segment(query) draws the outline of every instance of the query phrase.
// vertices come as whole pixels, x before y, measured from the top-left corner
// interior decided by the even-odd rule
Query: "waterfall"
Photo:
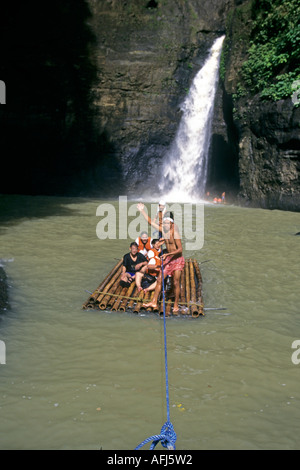
[[[167,200],[171,202],[184,202],[200,199],[204,194],[207,177],[208,155],[210,143],[211,131],[215,93],[217,85],[220,57],[223,42],[225,35],[216,39],[212,46],[208,57],[203,66],[196,76],[187,97],[181,107],[183,113],[176,136],[169,150],[163,159],[162,174],[161,180],[159,184],[159,189],[162,196]]]

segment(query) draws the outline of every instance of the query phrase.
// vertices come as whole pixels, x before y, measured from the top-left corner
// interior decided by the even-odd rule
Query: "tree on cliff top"
[[[243,84],[251,93],[260,93],[261,98],[274,100],[274,101],[291,96],[293,92],[293,83],[300,79],[300,5],[298,0],[253,0],[252,7],[252,21],[253,23],[248,59],[242,66],[242,78]]]

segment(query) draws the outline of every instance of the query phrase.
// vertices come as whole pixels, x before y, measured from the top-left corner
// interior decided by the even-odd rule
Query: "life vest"
[[[136,240],[136,242],[138,245],[138,251],[142,253],[145,257],[149,257],[147,255],[148,251],[152,249],[151,240],[151,239],[149,236],[146,244],[143,243],[140,237],[139,236]]]
[[[159,250],[154,249],[156,248],[152,248],[152,249],[148,251],[148,255],[149,261],[148,266],[159,268],[161,265],[161,259],[160,257],[161,249]]]

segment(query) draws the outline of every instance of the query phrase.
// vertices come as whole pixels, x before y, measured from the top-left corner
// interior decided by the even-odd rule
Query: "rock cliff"
[[[227,36],[223,75],[224,79],[219,85],[216,98],[211,147],[208,189],[218,192],[225,191],[237,191],[242,204],[293,210],[300,210],[299,161],[299,108],[295,107],[290,98],[276,102],[260,100],[259,95],[236,99],[240,69],[247,56],[252,28],[251,1],[206,1],[192,0],[188,2],[180,0],[119,2],[112,0],[89,0],[92,13],[92,28],[97,38],[97,61],[99,72],[98,95],[99,127],[107,136],[121,165],[125,183],[125,191],[137,193],[146,180],[148,186],[155,186],[162,158],[174,136],[181,116],[179,106],[185,95],[195,74],[200,68],[215,37],[226,31]]]
[[[144,185],[155,188],[163,156],[175,135],[181,117],[180,106],[195,75],[204,63],[215,37],[227,33],[221,64],[221,77],[216,96],[211,145],[208,189],[220,193],[226,190],[239,194],[239,200],[244,204],[293,210],[300,210],[299,110],[290,98],[278,101],[263,101],[257,92],[238,97],[241,66],[247,58],[252,29],[251,0],[77,0],[75,9],[73,0],[53,0],[42,10],[38,1],[17,4],[6,2],[2,12],[3,24],[0,33],[0,77],[7,85],[7,104],[0,107],[1,150],[9,177],[3,179],[1,192],[10,193],[115,196],[119,194],[140,195]]]
[[[107,136],[121,165],[127,193],[141,191],[144,184],[151,187],[157,180],[161,160],[175,134],[181,115],[179,107],[187,92],[194,76],[202,66],[214,39],[224,33],[226,17],[234,4],[234,0],[189,0],[163,0],[155,1],[139,0],[123,2],[111,0],[88,0],[92,13],[91,27],[97,39],[96,55],[99,74],[99,80],[95,91],[98,96],[97,106],[99,119],[97,125]],[[222,114],[216,112],[215,127],[216,135],[222,125],[219,121],[224,121]],[[220,88],[218,97],[222,109],[222,92]]]
[[[249,92],[240,96],[238,95],[242,64],[247,58],[247,53],[249,46],[252,27],[251,12],[252,1],[247,1],[231,12],[227,25],[227,40],[224,53],[226,57],[224,68],[224,83],[225,95],[231,98],[232,115],[238,154],[238,163],[240,184],[239,199],[244,204],[265,207],[300,211],[300,181],[299,177],[300,169],[300,108],[296,106],[292,97],[277,101],[267,100],[262,100],[259,93],[254,94]]]

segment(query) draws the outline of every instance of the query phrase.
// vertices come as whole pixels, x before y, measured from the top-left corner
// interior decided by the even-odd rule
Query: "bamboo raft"
[[[132,282],[130,286],[125,288],[121,287],[119,283],[122,270],[123,258],[114,267],[81,307],[86,310],[90,309],[115,311],[121,312],[130,311],[137,314],[141,312],[150,312],[154,311],[163,316],[163,296],[161,292],[157,307],[155,310],[151,307],[145,308],[142,304],[151,302],[155,291],[145,292],[144,291],[138,292],[135,281]],[[187,259],[185,262],[185,267],[181,275],[181,280],[179,304],[179,312],[173,312],[174,298],[173,289],[167,290],[165,287],[165,294],[166,316],[188,316],[194,318],[204,315],[204,309],[202,293],[202,278],[198,262],[194,259]]]

